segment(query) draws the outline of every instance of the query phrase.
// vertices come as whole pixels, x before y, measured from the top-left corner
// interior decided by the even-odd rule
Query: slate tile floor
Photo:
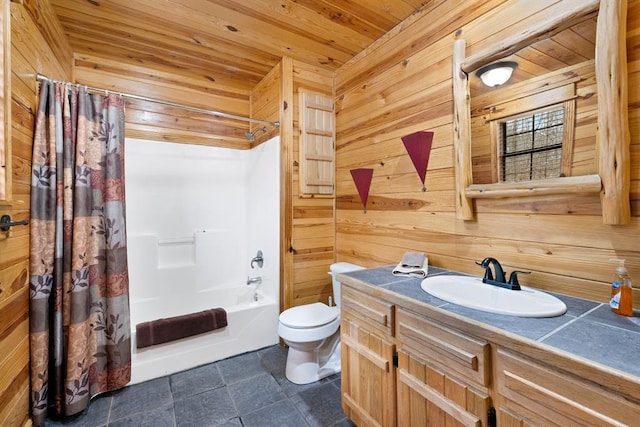
[[[341,427],[354,426],[342,411],[340,400],[340,374],[306,385],[296,385],[285,378],[286,348],[276,345],[253,352],[247,353],[189,370],[131,386],[119,391],[95,398],[87,409],[77,417],[63,421],[47,420],[46,426],[108,427],[202,427],[206,426],[285,427]]]

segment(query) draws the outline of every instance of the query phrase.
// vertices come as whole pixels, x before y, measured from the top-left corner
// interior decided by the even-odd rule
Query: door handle
[[[20,225],[27,225],[30,223],[26,220],[20,221],[11,221],[11,219],[10,215],[2,215],[0,218],[0,231],[4,232],[9,231],[10,227]]]

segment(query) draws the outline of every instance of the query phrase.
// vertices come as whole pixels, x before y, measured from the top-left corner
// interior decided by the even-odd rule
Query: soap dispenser
[[[614,313],[626,316],[633,316],[632,293],[632,281],[628,274],[628,271],[624,265],[625,261],[624,259],[612,259],[611,261],[619,262],[619,266],[616,269],[612,284],[612,291],[610,303],[611,308]]]

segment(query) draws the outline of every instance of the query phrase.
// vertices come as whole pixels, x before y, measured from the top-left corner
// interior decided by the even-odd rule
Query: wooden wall
[[[64,80],[72,80],[72,53],[56,20],[51,18],[52,13],[46,2],[26,1],[10,3],[11,35],[11,90],[12,198],[10,205],[0,205],[0,214],[10,214],[15,221],[29,219],[31,158],[37,92],[36,73],[45,73],[53,78]],[[0,330],[0,426],[12,426],[31,424],[28,416],[29,401],[28,283],[29,227],[13,227],[8,233],[0,232]]]
[[[169,71],[148,68],[144,64],[138,65],[115,63],[96,56],[74,55],[76,82],[92,87],[111,90],[198,108],[217,111],[240,116],[248,116],[250,107],[250,92],[244,89],[225,86],[208,80],[174,74]],[[248,122],[217,117],[150,102],[128,99],[126,110],[126,135],[129,137],[161,141],[182,142],[232,148],[247,149],[251,146],[245,135],[250,126]]]
[[[299,176],[300,137],[299,116],[299,90],[301,89],[333,97],[333,73],[294,60],[294,105],[293,148],[292,197],[293,219],[292,229],[293,275],[289,290],[290,306],[305,304],[321,301],[326,303],[332,294],[331,278],[328,274],[330,265],[334,260],[334,197],[304,196],[300,193]]]
[[[293,108],[289,108],[294,103],[293,86],[293,59],[284,56],[281,62],[268,73],[256,86],[252,91],[251,102],[251,114],[262,119],[280,123],[279,129],[273,129],[267,134],[260,134],[253,146],[263,142],[272,137],[275,132],[279,131],[280,141],[280,249],[280,306],[281,310],[291,305],[291,283],[293,275],[293,255],[290,249],[292,245],[292,185],[291,176],[293,164]]]
[[[503,40],[517,21],[545,7],[558,8],[571,1],[519,2],[500,0],[432,1],[421,14],[408,19],[336,73],[337,119],[337,176],[336,259],[373,266],[397,263],[405,251],[422,251],[428,254],[430,264],[479,275],[481,270],[474,262],[490,255],[499,259],[508,271],[515,269],[532,271],[531,275],[523,277],[523,282],[537,287],[606,301],[610,295],[610,283],[615,266],[609,258],[626,258],[631,276],[640,283],[640,160],[640,0],[629,0],[627,38],[632,178],[631,190],[632,224],[621,226],[603,225],[598,196],[581,197],[559,196],[510,199],[476,200],[476,221],[456,221],[455,210],[452,129],[452,46],[458,30],[467,41],[467,56],[479,50],[488,43]],[[426,182],[427,192],[422,193],[420,181],[401,141],[400,137],[421,130],[435,131]],[[363,212],[349,169],[360,167],[374,168],[367,212]],[[640,308],[640,293],[635,290],[634,307]]]
[[[321,301],[326,302],[332,293],[331,279],[328,273],[330,264],[334,261],[334,197],[316,197],[302,196],[299,189],[299,143],[300,139],[299,116],[299,90],[303,89],[333,97],[333,73],[286,57],[253,89],[251,97],[251,116],[270,121],[280,121],[281,167],[280,179],[281,235],[281,297],[280,304],[281,310],[298,305]],[[273,135],[267,135],[256,142],[264,141]]]
[[[266,133],[258,132],[254,141],[249,144],[252,148],[266,141],[279,134],[281,129],[288,127],[286,123],[286,118],[283,117],[285,110],[283,106],[285,103],[284,85],[285,81],[291,84],[292,79],[291,72],[287,73],[285,64],[292,62],[287,58],[274,67],[252,90],[250,96],[250,107],[249,116],[255,118],[272,122],[285,122],[280,128],[268,126]],[[252,123],[251,131],[264,125]],[[283,74],[290,74],[286,80]],[[290,131],[286,136],[290,139]]]

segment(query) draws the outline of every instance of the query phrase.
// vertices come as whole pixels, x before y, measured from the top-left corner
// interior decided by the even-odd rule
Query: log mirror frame
[[[631,172],[630,168],[628,111],[626,41],[626,26],[627,0],[581,0],[577,1],[566,1],[567,6],[552,19],[537,23],[531,27],[469,57],[465,57],[466,42],[461,37],[454,41],[453,52],[453,86],[454,116],[453,121],[456,191],[456,218],[464,220],[474,220],[473,198],[493,198],[516,197],[551,194],[588,193],[600,193],[603,220],[603,224],[627,224],[631,221],[629,194]],[[469,74],[479,68],[510,55],[535,42],[552,36],[576,24],[592,17],[597,13],[595,69],[598,98],[598,132],[596,138],[598,174],[511,183],[473,184],[471,152],[471,128]]]

